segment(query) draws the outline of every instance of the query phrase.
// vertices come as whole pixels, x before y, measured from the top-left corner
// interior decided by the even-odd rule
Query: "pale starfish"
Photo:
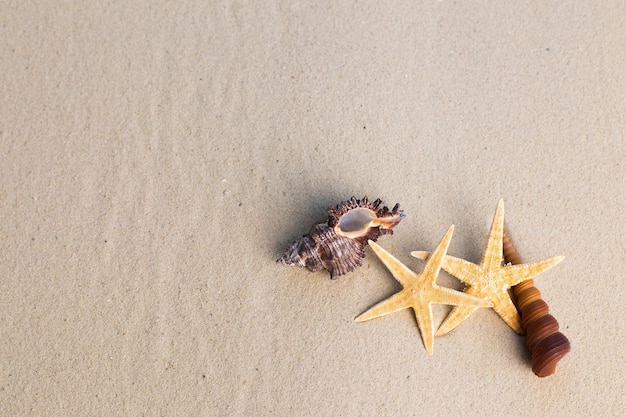
[[[360,322],[383,316],[409,307],[413,309],[422,337],[423,342],[428,353],[432,355],[434,332],[431,304],[436,303],[454,305],[466,305],[474,307],[487,307],[492,306],[490,302],[447,288],[437,286],[435,282],[448,247],[455,227],[451,225],[445,236],[436,249],[433,256],[428,261],[422,273],[418,275],[412,271],[389,253],[373,241],[369,241],[370,246],[396,279],[402,284],[403,290],[374,306],[364,313],[358,316],[355,320]]]
[[[450,256],[445,256],[442,267],[445,271],[456,277],[466,284],[465,293],[491,301],[494,309],[511,328],[518,333],[523,333],[518,313],[508,293],[509,288],[532,278],[562,261],[565,257],[559,256],[544,261],[531,264],[511,265],[512,264],[503,265],[503,255],[502,248],[504,213],[504,202],[500,199],[489,234],[489,238],[481,261],[478,265]],[[454,307],[438,329],[436,336],[444,335],[454,329],[474,311],[475,307],[462,306]],[[417,251],[411,254],[419,259],[427,260],[431,254],[427,252]]]

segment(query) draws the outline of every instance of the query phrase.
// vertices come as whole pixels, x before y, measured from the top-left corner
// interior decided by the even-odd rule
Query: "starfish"
[[[498,204],[489,235],[488,241],[481,261],[478,265],[450,256],[445,256],[441,268],[468,285],[463,292],[492,302],[494,309],[507,324],[516,332],[522,334],[523,330],[520,324],[519,315],[508,293],[509,288],[534,277],[561,262],[565,258],[561,256],[555,257],[538,263],[514,265],[509,264],[503,265],[503,254],[502,250],[503,242],[504,204],[502,198]],[[477,309],[475,307],[465,306],[457,306],[452,309],[437,331],[436,336],[444,335],[454,329],[472,313]],[[429,252],[416,251],[411,254],[418,258],[425,260],[432,256]]]
[[[492,306],[490,302],[447,288],[437,286],[435,282],[439,272],[453,233],[454,226],[451,226],[431,257],[428,261],[423,272],[419,275],[412,271],[389,253],[373,241],[369,241],[370,246],[396,279],[402,284],[403,290],[380,302],[354,320],[360,322],[383,316],[407,308],[413,308],[418,326],[420,328],[423,342],[428,353],[432,355],[434,332],[431,304],[436,303],[454,305],[463,305],[475,307],[487,307]]]

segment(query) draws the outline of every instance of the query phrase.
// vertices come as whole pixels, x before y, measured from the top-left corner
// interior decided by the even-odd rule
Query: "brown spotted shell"
[[[386,207],[378,208],[383,203],[379,198],[370,204],[367,197],[359,200],[354,197],[327,209],[329,216],[327,222],[314,225],[308,234],[296,241],[277,262],[289,265],[296,265],[307,268],[311,271],[328,270],[332,279],[352,271],[361,264],[365,255],[364,248],[369,240],[375,241],[382,235],[393,233],[392,229],[402,220],[404,214],[397,203],[391,211]]]

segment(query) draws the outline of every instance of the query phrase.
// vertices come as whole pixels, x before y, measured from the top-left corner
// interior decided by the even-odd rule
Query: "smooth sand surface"
[[[0,416],[619,416],[626,407],[625,305],[626,18],[623,1],[529,2],[516,3],[431,1],[357,2],[170,1],[36,2],[8,1],[0,11]],[[393,234],[377,242],[416,272],[424,267],[409,252],[434,249],[451,223],[456,227],[448,253],[478,263],[499,198],[505,198],[505,223],[523,259],[530,263],[565,254],[565,261],[534,280],[573,346],[555,375],[541,380],[532,373],[524,342],[491,310],[479,310],[449,335],[435,339],[433,357],[427,354],[410,309],[360,324],[353,318],[401,288],[368,247],[362,268],[331,282],[327,274],[274,263],[294,240],[327,217],[325,208],[351,196],[381,198],[390,206],[399,201],[407,216]],[[437,283],[461,290],[461,282],[442,272]],[[442,321],[450,307],[434,306],[435,325]]]

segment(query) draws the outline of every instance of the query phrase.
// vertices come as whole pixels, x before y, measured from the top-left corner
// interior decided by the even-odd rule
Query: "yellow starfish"
[[[511,328],[518,333],[523,333],[518,313],[508,293],[509,288],[532,278],[562,261],[564,257],[555,257],[548,260],[531,264],[511,265],[512,264],[503,265],[503,255],[502,248],[504,213],[504,202],[500,199],[489,234],[489,238],[481,261],[478,265],[450,256],[445,256],[442,267],[445,271],[456,277],[466,284],[465,293],[491,301],[494,309]],[[452,309],[437,331],[436,336],[444,335],[454,329],[474,311],[475,307],[457,306]],[[427,252],[417,251],[411,254],[419,259],[427,260],[431,254]]]
[[[383,316],[407,308],[413,308],[426,350],[432,355],[434,333],[432,311],[430,307],[432,303],[455,305],[467,305],[475,307],[487,307],[492,306],[490,302],[447,288],[437,286],[435,282],[452,236],[454,226],[451,226],[435,251],[433,256],[428,261],[422,273],[418,275],[412,271],[389,253],[371,240],[369,244],[377,255],[393,275],[403,286],[403,290],[374,306],[364,313],[358,316],[355,320],[360,322]]]

